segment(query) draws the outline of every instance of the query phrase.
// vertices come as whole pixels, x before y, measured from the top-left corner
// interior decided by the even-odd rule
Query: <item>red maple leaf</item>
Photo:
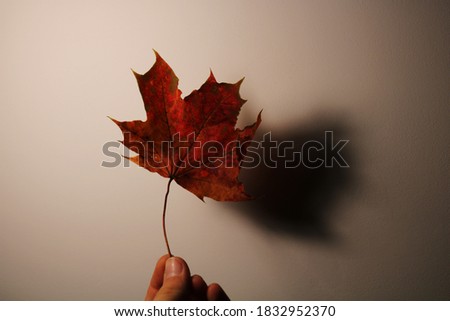
[[[170,183],[174,180],[180,185],[202,199],[206,196],[219,201],[236,201],[247,200],[251,197],[245,193],[243,184],[239,181],[240,163],[244,157],[250,141],[261,121],[260,113],[255,123],[242,129],[234,128],[241,108],[245,101],[240,97],[239,90],[242,80],[234,84],[218,83],[212,73],[202,86],[183,99],[178,88],[178,79],[168,64],[156,53],[156,62],[145,75],[135,74],[144,103],[147,116],[146,121],[119,121],[112,119],[122,130],[124,137],[123,144],[138,155],[129,158],[136,164],[169,179],[163,213],[163,227],[166,238],[164,219]]]

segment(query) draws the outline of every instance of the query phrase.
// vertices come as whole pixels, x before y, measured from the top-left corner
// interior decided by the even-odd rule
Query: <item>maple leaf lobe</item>
[[[235,128],[240,109],[246,101],[240,97],[239,90],[243,79],[234,84],[217,82],[212,71],[204,84],[182,100],[178,86],[178,78],[168,65],[155,50],[156,61],[149,71],[142,75],[134,72],[144,104],[147,116],[146,121],[119,121],[112,119],[124,133],[123,145],[139,155],[130,158],[130,160],[152,172],[156,172],[163,176],[174,180],[180,185],[200,198],[209,197],[219,201],[240,201],[252,198],[244,191],[244,186],[238,179],[241,161],[245,155],[248,147],[241,148],[242,144],[252,139],[261,121],[261,112],[256,122],[242,129]],[[217,150],[211,149],[210,145],[223,148],[217,155]]]

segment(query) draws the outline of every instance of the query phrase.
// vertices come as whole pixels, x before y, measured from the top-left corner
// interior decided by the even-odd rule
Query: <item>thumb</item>
[[[184,260],[178,257],[171,257],[166,261],[165,266],[164,277],[162,286],[159,290],[154,299],[155,300],[186,300],[190,285],[190,273],[189,268]]]

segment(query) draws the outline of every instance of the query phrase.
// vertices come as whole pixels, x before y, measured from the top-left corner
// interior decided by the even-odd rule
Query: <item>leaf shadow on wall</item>
[[[351,190],[354,182],[355,161],[352,148],[351,130],[346,122],[338,117],[326,116],[321,114],[313,118],[281,131],[275,129],[271,133],[271,140],[278,143],[287,142],[275,149],[268,149],[274,143],[268,143],[268,128],[258,128],[258,137],[254,140],[260,143],[260,148],[255,148],[262,162],[253,168],[243,168],[239,179],[244,182],[247,192],[257,198],[251,201],[238,203],[228,203],[224,206],[231,207],[264,228],[273,232],[288,234],[301,238],[313,239],[317,241],[336,242],[339,236],[332,229],[332,220],[337,218],[332,216],[332,209],[339,197]],[[338,166],[337,157],[333,160],[330,146],[336,146],[340,140],[349,140],[338,152],[349,167]],[[299,152],[303,151],[301,164],[296,166],[300,160]],[[330,140],[330,131],[334,137]],[[340,144],[334,150],[339,150]],[[320,151],[320,145],[325,148]],[[273,166],[275,162],[275,167],[271,168],[267,165]],[[287,168],[286,161],[291,167]]]

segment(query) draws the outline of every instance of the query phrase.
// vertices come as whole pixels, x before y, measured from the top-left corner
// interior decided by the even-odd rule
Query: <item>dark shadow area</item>
[[[298,237],[312,239],[319,241],[333,242],[337,241],[338,235],[331,229],[330,224],[335,217],[331,217],[332,207],[341,195],[349,192],[352,185],[355,162],[350,127],[343,119],[323,115],[319,115],[282,131],[274,130],[269,134],[270,129],[262,127],[258,131],[258,135],[255,139],[260,145],[258,149],[254,148],[254,152],[260,157],[261,163],[253,168],[242,168],[240,179],[244,182],[247,193],[257,198],[251,201],[225,205],[238,211],[264,228],[277,233],[286,233]],[[277,148],[273,147],[275,143],[279,144]],[[254,157],[250,150],[250,158]],[[344,140],[348,141],[345,145]]]

